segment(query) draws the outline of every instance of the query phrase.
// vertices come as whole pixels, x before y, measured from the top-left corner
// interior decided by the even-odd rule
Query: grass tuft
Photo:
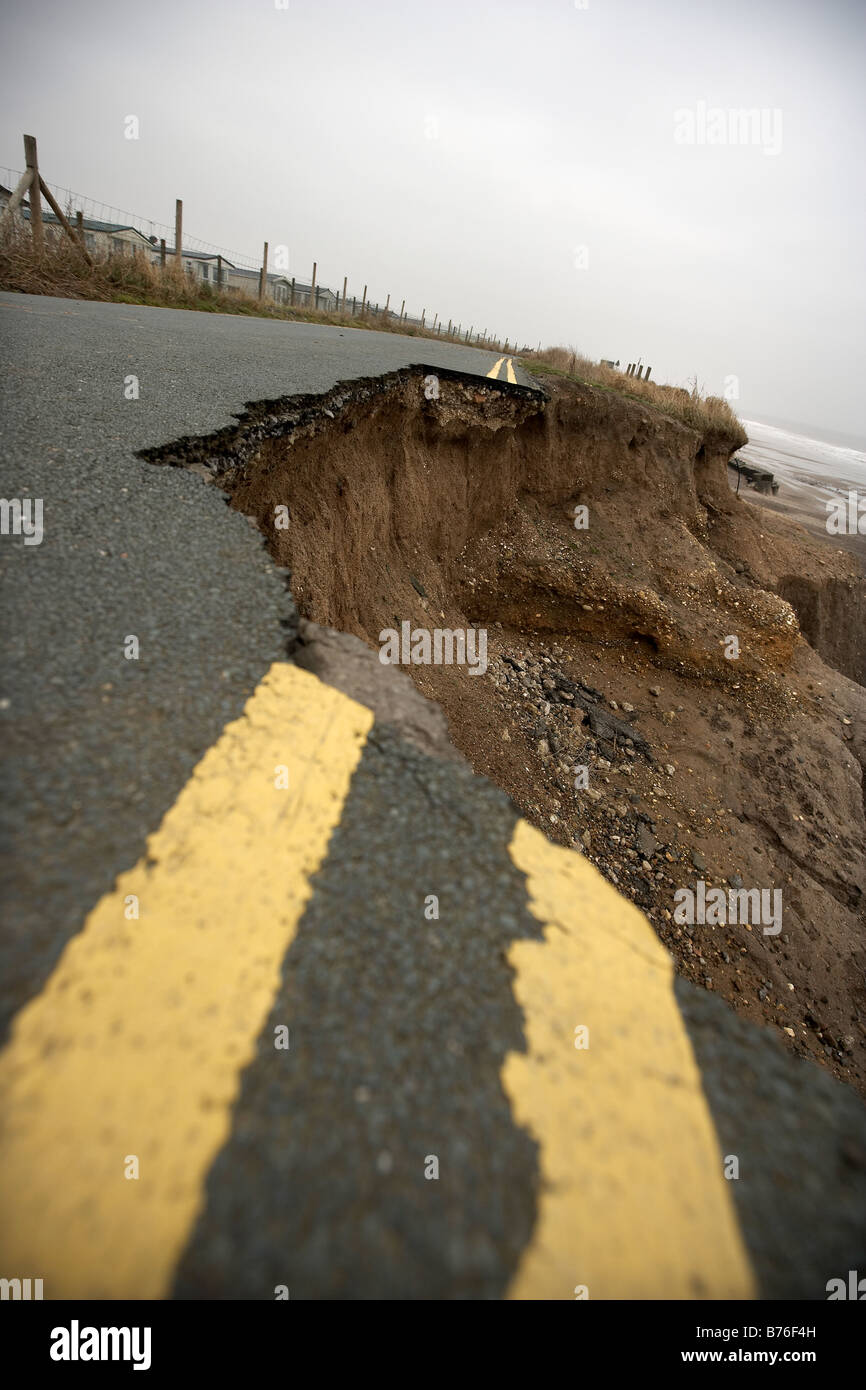
[[[729,402],[719,397],[706,395],[699,389],[696,377],[690,390],[627,376],[623,371],[596,363],[571,349],[559,346],[525,354],[521,360],[528,371],[535,373],[549,373],[602,388],[639,401],[704,432],[717,433],[731,440],[734,448],[741,447],[748,442],[747,434]]]

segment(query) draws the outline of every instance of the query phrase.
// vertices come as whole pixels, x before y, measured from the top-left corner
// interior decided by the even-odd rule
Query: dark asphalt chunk
[[[533,1230],[537,1176],[535,1143],[514,1122],[499,1079],[506,1053],[524,1048],[520,1010],[515,1003],[505,953],[515,938],[540,938],[541,926],[527,911],[525,882],[508,855],[516,812],[504,795],[460,765],[429,758],[384,726],[374,726],[311,900],[285,961],[283,983],[243,1083],[230,1137],[209,1174],[206,1208],[179,1267],[174,1297],[271,1299],[280,1283],[296,1298],[494,1298],[502,1295]],[[273,1030],[283,1023],[291,1029],[291,1051],[276,1050]],[[425,919],[425,898],[439,897],[439,921]],[[430,1155],[439,1158],[439,1180],[424,1178]]]
[[[827,1280],[847,1277],[848,1269],[866,1270],[866,1113],[858,1096],[808,1060],[790,1057],[770,1031],[741,1021],[723,1001],[677,977],[675,995],[697,1059],[723,1156],[734,1155],[739,1159],[739,1177],[729,1183],[761,1298],[825,1300]]]

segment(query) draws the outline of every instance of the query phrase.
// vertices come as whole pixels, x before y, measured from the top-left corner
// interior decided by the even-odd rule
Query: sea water
[[[779,481],[791,485],[795,491],[818,488],[823,495],[846,494],[853,489],[866,498],[866,452],[850,447],[832,443],[755,421],[742,420],[749,437],[749,444],[737,451],[737,457],[749,463],[770,470]]]

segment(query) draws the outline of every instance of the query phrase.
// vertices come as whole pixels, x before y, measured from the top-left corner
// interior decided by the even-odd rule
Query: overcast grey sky
[[[655,379],[683,383],[694,374],[708,391],[728,395],[746,418],[797,421],[866,438],[864,398],[866,92],[866,0],[536,0],[536,4],[480,0],[286,0],[149,1],[142,6],[97,0],[4,2],[4,73],[0,91],[0,164],[22,168],[22,132],[36,134],[45,178],[106,203],[170,224],[180,196],[188,234],[255,257],[265,240],[290,247],[290,273],[306,280],[316,258],[321,282],[385,298],[529,343],[568,343],[592,356],[651,363]],[[763,111],[753,135],[727,123],[729,110]],[[128,115],[139,118],[139,139],[124,138]]]

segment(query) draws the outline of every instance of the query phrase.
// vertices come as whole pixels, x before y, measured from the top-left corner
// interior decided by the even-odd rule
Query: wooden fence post
[[[36,139],[32,136],[24,135],[24,148],[26,168],[30,175],[30,218],[34,248],[38,254],[42,254],[44,244],[41,201],[41,191],[39,179],[37,149]]]
[[[259,293],[258,297],[260,301],[264,299],[266,290],[267,280],[268,248],[268,243],[264,241],[262,267],[260,272],[259,289]]]
[[[361,316],[364,316],[366,302],[367,290],[367,285],[365,285],[363,295],[361,309]]]
[[[82,246],[86,246],[84,227],[83,213],[80,209],[76,211],[76,231]]]
[[[217,259],[217,289],[220,290],[222,286],[222,258],[221,254],[218,254]]]
[[[421,325],[422,331],[425,325],[426,308],[422,309]]]
[[[295,277],[292,277],[291,285],[290,300],[290,305],[294,307],[295,301]]]
[[[24,135],[24,147],[26,168],[0,217],[0,224],[11,219],[29,189],[30,196],[30,223],[34,249],[40,257],[44,250],[44,235],[41,200],[44,196],[61,227],[88,264],[92,265],[92,260],[87,250],[80,222],[78,236],[39,173],[36,137]]]
[[[405,298],[401,305],[400,317],[401,323],[404,317],[405,305]]]
[[[313,264],[311,285],[309,301],[309,306],[311,310],[314,306],[314,302],[316,291],[317,264],[314,262]]]
[[[645,381],[648,381],[650,377],[651,367],[647,367],[644,378]]]
[[[345,313],[347,298],[347,276],[344,276],[343,292],[342,299],[342,311]]]
[[[68,220],[42,177],[38,175],[38,189],[45,198],[63,230],[72,242],[81,253],[88,264],[92,265],[92,261],[85,244],[78,240]]]
[[[180,272],[181,264],[183,206],[182,200],[178,199],[176,203],[175,242],[175,267]]]
[[[160,238],[160,266],[164,271],[166,263],[166,247],[165,238]]]

